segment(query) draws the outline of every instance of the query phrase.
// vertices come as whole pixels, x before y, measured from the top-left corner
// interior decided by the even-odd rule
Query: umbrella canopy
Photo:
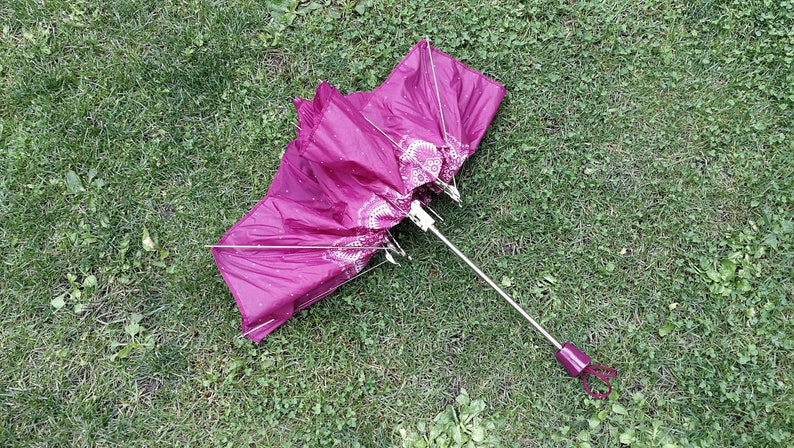
[[[362,271],[374,253],[388,241],[388,230],[404,218],[415,199],[428,203],[430,190],[456,191],[447,184],[476,148],[506,93],[502,86],[432,47],[425,41],[420,41],[396,67],[384,83],[372,92],[358,92],[346,96],[327,83],[320,83],[312,100],[296,99],[298,135],[287,147],[278,170],[265,197],[212,247],[212,255],[242,314],[242,332],[250,339],[258,342],[298,311],[325,297],[346,281]]]
[[[410,158],[414,151],[425,149],[437,152],[443,163],[438,175],[442,182],[450,182],[463,163],[475,150],[492,120],[505,94],[503,86],[433,47],[424,39],[417,43],[380,86],[374,90],[361,112],[373,125],[390,137],[404,152],[403,158]]]

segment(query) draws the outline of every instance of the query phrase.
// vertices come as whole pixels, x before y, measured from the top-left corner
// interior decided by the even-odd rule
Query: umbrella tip
[[[387,252],[384,252],[385,257],[388,262],[393,264],[397,266],[401,266],[400,264],[393,256],[389,251],[385,251]]]
[[[454,186],[440,180],[437,180],[433,183],[438,187],[454,201],[460,205],[461,205],[461,196],[459,190]]]

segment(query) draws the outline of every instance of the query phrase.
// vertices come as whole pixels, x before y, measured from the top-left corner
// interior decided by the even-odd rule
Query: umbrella
[[[392,253],[404,254],[389,233],[389,229],[407,217],[425,231],[430,231],[445,243],[557,348],[556,356],[571,376],[581,376],[586,392],[601,399],[612,391],[609,379],[617,374],[609,367],[590,365],[590,358],[570,343],[560,344],[440,232],[424,209],[434,193],[444,192],[460,204],[460,195],[453,178],[465,160],[473,154],[505,95],[504,87],[423,41],[417,43],[376,90],[345,95],[326,82],[320,83],[312,100],[298,98],[294,102],[298,118],[296,138],[288,144],[278,170],[265,197],[211,248],[217,265],[241,312],[243,335],[258,342],[300,310],[331,294],[336,288],[362,273],[375,252],[384,251],[386,261],[396,262]],[[587,385],[587,375],[599,376],[610,389],[604,394],[594,394]]]

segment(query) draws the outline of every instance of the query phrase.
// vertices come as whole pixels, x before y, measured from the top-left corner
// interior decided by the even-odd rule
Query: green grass
[[[428,435],[437,414],[447,416],[461,389],[488,405],[479,415],[504,446],[784,446],[791,443],[794,420],[793,329],[794,228],[794,3],[761,1],[647,2],[351,2],[148,1],[10,0],[0,6],[0,317],[0,446],[396,446],[407,433]],[[553,350],[437,241],[404,223],[395,232],[412,257],[399,268],[380,268],[303,312],[258,345],[238,339],[239,313],[204,244],[212,243],[264,195],[287,142],[294,136],[291,98],[311,95],[320,78],[347,92],[375,88],[408,49],[427,34],[439,48],[505,84],[508,93],[478,152],[459,175],[465,207],[437,199],[437,210],[449,219],[440,228],[507,289],[553,333],[621,372],[609,401],[592,401],[553,359]]]

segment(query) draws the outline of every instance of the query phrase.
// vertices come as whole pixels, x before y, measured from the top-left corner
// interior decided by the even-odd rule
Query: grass
[[[468,412],[461,388],[477,403],[477,419],[506,446],[784,446],[791,443],[794,415],[791,368],[794,259],[794,116],[794,5],[791,1],[617,2],[388,2],[112,1],[99,5],[77,0],[7,1],[0,8],[0,246],[3,256],[0,280],[0,402],[3,409],[0,440],[3,446],[391,446],[411,443]],[[509,93],[478,151],[459,176],[465,207],[439,199],[437,210],[449,220],[441,229],[558,336],[621,372],[609,401],[590,400],[553,360],[551,348],[437,242],[406,224],[395,232],[414,259],[399,268],[380,268],[299,315],[260,344],[238,339],[239,315],[204,245],[213,242],[263,196],[294,130],[290,98],[311,95],[319,78],[348,91],[373,89],[413,43],[427,34],[443,50],[503,83]]]

